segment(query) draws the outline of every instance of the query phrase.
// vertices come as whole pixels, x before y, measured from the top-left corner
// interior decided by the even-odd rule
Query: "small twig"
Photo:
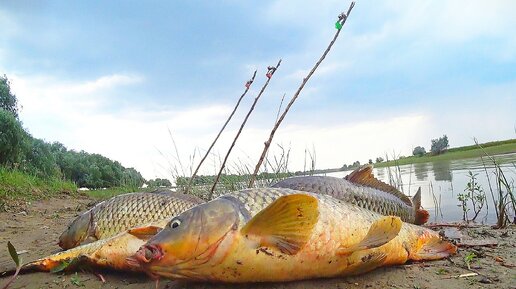
[[[209,199],[213,198],[213,194],[217,183],[225,167],[225,165],[230,154],[249,117],[259,99],[267,87],[271,79],[275,72],[280,66],[282,60],[280,59],[275,67],[268,67],[268,71],[266,75],[267,80],[256,97],[250,109],[240,127],[224,159],[218,174],[214,182],[210,192]]]
[[[231,119],[235,113],[244,96],[246,95],[255,79],[257,71],[255,70],[251,79],[247,81],[245,86],[246,88],[245,90],[238,100],[232,112],[229,116],[228,118],[212,143],[206,152],[206,153],[199,163],[191,177],[188,184],[187,188],[185,189],[185,193],[187,193],[191,186],[201,166],[209,154],[222,133]]]
[[[424,224],[423,227],[430,228],[449,227],[462,228],[478,228],[483,226],[481,225],[466,224],[448,223],[433,223],[429,224]]]
[[[342,13],[339,15],[338,20],[336,24],[337,31],[334,36],[332,40],[328,46],[323,54],[308,74],[303,80],[301,84],[296,92],[288,104],[283,113],[272,129],[269,139],[265,142],[265,146],[261,156],[255,168],[253,175],[250,177],[249,188],[253,187],[255,179],[262,164],[264,160],[266,154],[269,148],[273,138],[276,131],[288,112],[290,108],[298,97],[300,93],[308,81],[325,58],[331,49],[339,35],[347,19],[355,4],[355,2],[352,2],[346,14]]]
[[[461,278],[477,276],[480,274],[477,273],[464,273],[466,274],[455,275],[442,278],[444,279]]]

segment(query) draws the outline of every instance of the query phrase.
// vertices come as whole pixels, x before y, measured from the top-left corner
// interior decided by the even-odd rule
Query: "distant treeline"
[[[17,98],[10,92],[10,83],[5,76],[0,78],[0,166],[10,169],[14,169],[42,178],[56,178],[73,181],[78,187],[99,188],[126,186],[140,186],[146,181],[139,172],[132,168],[125,168],[119,162],[111,160],[99,154],[92,154],[82,151],[69,150],[60,142],[49,143],[31,136],[23,127],[18,117]]]
[[[222,174],[220,179],[222,183],[229,183],[231,184],[243,182],[248,183],[250,176],[249,174],[242,175],[234,174]],[[257,180],[262,180],[281,179],[297,175],[297,173],[271,173],[263,172],[257,176]],[[193,186],[212,185],[214,182],[216,176],[211,175],[209,176],[196,176],[192,183]],[[189,183],[190,177],[177,177],[176,182],[177,187],[187,187]],[[301,174],[301,172],[298,173]]]

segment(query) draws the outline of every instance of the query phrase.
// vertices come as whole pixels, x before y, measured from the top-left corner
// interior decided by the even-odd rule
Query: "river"
[[[407,195],[413,195],[421,186],[422,194],[422,206],[430,212],[430,222],[453,222],[462,220],[463,212],[457,197],[458,193],[463,193],[470,179],[469,174],[470,170],[476,177],[478,183],[485,193],[487,203],[475,221],[481,223],[496,224],[496,214],[490,189],[490,183],[497,200],[497,190],[494,164],[487,158],[470,158],[468,159],[422,163],[399,166],[399,171],[396,167],[374,169],[375,176],[384,182],[389,183],[390,175],[400,185],[400,189]],[[493,157],[501,168],[507,179],[512,185],[513,193],[516,186],[516,153],[497,155]],[[351,171],[344,171],[327,174],[330,176],[343,177]],[[472,218],[474,214],[471,208],[467,215]],[[509,215],[514,216],[512,209]]]

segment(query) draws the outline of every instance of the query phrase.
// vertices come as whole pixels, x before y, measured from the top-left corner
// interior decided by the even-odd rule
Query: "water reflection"
[[[450,165],[451,165],[451,161],[444,161],[440,162],[436,162],[432,163],[432,169],[434,173],[434,177],[436,181],[450,181],[450,183],[453,179],[451,170]]]
[[[413,165],[414,167],[414,172],[417,181],[422,181],[428,178],[429,164],[430,163],[417,163]]]
[[[493,205],[493,201],[489,189],[489,185],[481,158],[472,158],[468,159],[451,161],[444,161],[432,163],[421,163],[417,164],[400,166],[399,169],[403,185],[402,191],[408,194],[416,191],[419,186],[422,190],[422,206],[430,212],[432,221],[459,221],[463,218],[461,209],[458,205],[457,194],[463,192],[469,180],[468,176],[468,172],[478,173],[477,180],[487,195],[489,210],[483,209],[486,210],[481,213],[482,218],[486,214],[485,222],[492,224],[496,223],[496,216]],[[516,153],[495,156],[505,175],[509,182],[516,181]],[[389,179],[388,168],[374,169],[375,177],[389,184]],[[486,163],[488,175],[492,177],[494,170],[492,163]],[[337,177],[344,177],[350,171],[328,174]],[[436,213],[438,206],[443,214]],[[511,217],[515,213],[510,211]],[[390,169],[394,172],[393,168]]]

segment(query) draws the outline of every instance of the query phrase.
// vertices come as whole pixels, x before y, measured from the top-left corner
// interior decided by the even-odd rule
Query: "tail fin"
[[[415,250],[408,255],[411,260],[435,260],[445,258],[457,252],[457,247],[453,244],[449,242],[444,240],[436,233],[432,231],[426,231],[418,238]]]
[[[62,264],[58,261],[54,261],[50,259],[40,259],[35,261],[34,261],[24,264],[20,269],[20,270],[19,274],[23,274],[37,272],[50,272],[54,270],[56,268]],[[0,276],[3,277],[13,275],[15,274],[16,270],[15,268],[5,271],[0,273]]]
[[[21,267],[20,272],[21,274],[35,272],[58,272],[66,269],[69,270],[73,268],[80,263],[88,260],[88,255],[94,252],[105,243],[108,238],[83,245],[64,251],[59,252],[37,260],[25,264]],[[8,270],[0,274],[0,276],[10,275],[14,274],[15,270]]]
[[[419,187],[418,191],[417,191],[412,200],[412,205],[415,212],[415,220],[414,224],[419,225],[421,225],[427,222],[429,218],[429,212],[421,208],[421,187]]]

